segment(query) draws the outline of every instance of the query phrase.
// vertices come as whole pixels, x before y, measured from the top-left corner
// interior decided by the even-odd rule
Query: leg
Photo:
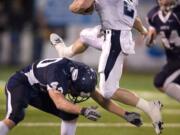
[[[115,100],[121,102],[128,105],[135,106],[136,106],[139,100],[139,98],[135,93],[131,92],[129,92],[131,91],[126,89],[120,88],[114,93],[115,94],[111,97]]]
[[[180,85],[176,83],[171,82],[171,83],[168,84],[162,88],[163,92],[164,90],[166,94],[170,97],[174,99],[179,102],[180,102]]]
[[[60,57],[72,57],[76,55],[84,52],[88,47],[88,46],[92,46],[94,48],[101,50],[102,41],[104,40],[103,36],[99,37],[101,36],[98,37],[98,35],[100,32],[100,26],[95,26],[97,27],[83,29],[80,34],[80,38],[78,39],[72,44],[70,46],[66,46],[63,41],[61,37],[60,37],[56,34],[54,34],[54,33],[50,35],[50,40],[52,44],[53,45],[54,45]]]
[[[161,91],[165,93],[170,97],[178,101],[179,103],[180,101],[180,84],[179,86],[180,82],[180,70],[179,72],[180,65],[179,65],[176,63],[167,63],[169,64],[165,65],[161,72],[157,74],[154,80],[154,84],[156,88],[157,88]]]
[[[10,129],[12,129],[15,125],[15,124],[12,120],[8,119],[4,119],[3,121],[0,121],[0,135],[7,135]]]
[[[62,119],[61,128],[61,135],[75,135],[76,129],[76,123],[78,116],[79,115],[76,115],[64,112],[57,109],[54,103],[51,99],[47,93],[41,92],[37,92],[39,93],[35,93],[33,97],[30,100],[30,105],[31,105],[36,108],[43,111],[53,115],[57,117]]]
[[[6,90],[7,107],[7,113],[6,118],[2,121],[0,123],[0,135],[7,135],[7,134],[9,131],[11,129],[19,123],[23,119],[25,115],[24,113],[24,109],[27,107],[28,103],[28,94],[29,96],[28,88],[25,86],[18,83],[20,82],[13,79],[11,77],[6,87],[5,92]],[[18,77],[17,75],[16,77]]]
[[[61,125],[61,135],[75,135],[76,131],[76,125],[77,119],[69,121],[62,120]]]
[[[48,113],[53,115],[66,121],[70,121],[75,119],[78,118],[78,115],[73,114],[69,113],[67,113],[63,111],[58,110],[55,105],[51,98],[49,97],[48,93],[41,92],[37,92],[33,94],[34,96],[30,98],[29,103],[32,106],[40,110]]]
[[[74,56],[78,54],[80,54],[84,52],[88,47],[85,43],[84,43],[80,41],[82,40],[78,39],[74,42],[75,43],[71,45],[72,47],[72,51]]]
[[[60,43],[55,45],[55,49],[57,50],[59,56],[62,57],[70,57],[70,58],[78,54],[80,54],[84,52],[88,47],[88,46],[81,42],[80,39],[77,39],[74,43],[69,46],[67,46],[63,43]]]
[[[82,43],[81,43],[79,39],[73,44],[69,46],[66,46],[62,38],[57,35],[58,34],[52,33],[50,36],[50,40],[52,45],[54,46],[58,53],[59,57],[69,57],[67,58],[71,57],[70,58],[77,54],[78,54],[86,50],[88,48]]]

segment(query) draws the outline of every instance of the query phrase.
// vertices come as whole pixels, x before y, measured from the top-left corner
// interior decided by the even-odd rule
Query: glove
[[[97,107],[92,106],[87,108],[82,108],[81,111],[81,115],[82,115],[88,119],[93,121],[97,121],[101,116],[99,112],[95,109],[97,109]]]
[[[130,123],[138,127],[139,127],[143,124],[142,121],[140,114],[135,112],[126,112],[124,116],[125,120],[126,120]]]

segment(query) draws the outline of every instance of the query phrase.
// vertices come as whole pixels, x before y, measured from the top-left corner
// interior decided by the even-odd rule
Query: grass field
[[[143,97],[150,100],[153,99],[158,99],[162,101],[164,105],[162,112],[163,113],[163,117],[165,124],[165,128],[162,135],[180,135],[180,104],[173,100],[169,98],[165,95],[159,92],[153,87],[152,83],[153,75],[151,74],[124,73],[123,77],[120,84],[123,88],[124,87],[131,89],[138,94]],[[100,108],[99,109],[103,117],[97,122],[92,122],[82,117],[79,119],[77,131],[76,135],[153,135],[155,134],[150,121],[148,117],[144,115],[144,113],[138,110],[128,106],[122,105],[126,109],[132,111],[137,111],[141,113],[144,121],[144,125],[139,128],[134,127],[129,124],[122,119],[115,116]],[[60,120],[57,118],[48,114],[39,111],[31,107],[26,110],[26,116],[23,122],[13,129],[10,135],[59,135],[59,126]],[[5,112],[5,100],[3,88],[5,82],[10,74],[16,70],[14,68],[10,69],[5,67],[0,69],[0,119],[4,118]],[[82,105],[92,105],[96,104],[94,101],[90,100]]]

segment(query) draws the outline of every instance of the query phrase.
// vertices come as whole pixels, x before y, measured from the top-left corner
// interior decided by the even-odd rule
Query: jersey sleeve
[[[64,94],[66,94],[68,89],[68,80],[66,74],[62,71],[64,70],[58,71],[60,70],[56,70],[56,68],[52,69],[53,68],[49,68],[49,70],[47,72],[47,90],[55,89],[59,91]]]

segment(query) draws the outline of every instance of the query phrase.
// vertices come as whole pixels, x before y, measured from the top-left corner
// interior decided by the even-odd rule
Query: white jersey
[[[138,4],[138,0],[95,0],[95,4],[96,10],[100,17],[102,28],[105,29],[123,30],[131,30],[133,26],[135,19],[137,15],[137,11],[136,7]]]

